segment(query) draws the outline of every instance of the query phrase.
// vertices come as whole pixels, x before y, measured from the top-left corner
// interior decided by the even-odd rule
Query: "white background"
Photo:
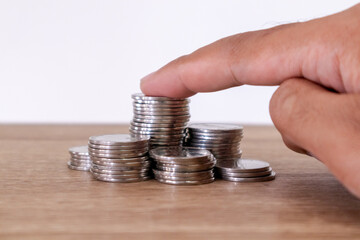
[[[271,27],[279,24],[306,20],[327,15],[344,9],[353,5],[358,1],[330,0],[249,0],[189,1],[185,0],[101,1],[84,0],[32,1],[0,0],[0,123],[128,123],[132,116],[131,100],[130,95],[135,92],[139,92],[139,79],[177,57],[191,52],[222,37],[241,32]],[[192,98],[191,111],[193,121],[215,121],[253,123],[271,123],[268,111],[268,102],[276,87],[256,87],[244,86],[220,92],[208,94],[200,94]]]

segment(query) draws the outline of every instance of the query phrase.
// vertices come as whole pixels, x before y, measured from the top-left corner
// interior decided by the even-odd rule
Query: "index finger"
[[[188,97],[199,92],[211,92],[245,84],[256,85],[277,85],[289,78],[302,77],[316,81],[318,80],[317,71],[314,67],[321,61],[331,62],[334,56],[328,56],[322,49],[316,47],[322,44],[324,34],[328,29],[324,29],[324,19],[318,19],[309,22],[284,25],[264,30],[239,34],[222,39],[202,48],[188,55],[179,58],[171,62],[157,71],[143,78],[141,82],[141,89],[146,95],[175,97],[179,98]]]

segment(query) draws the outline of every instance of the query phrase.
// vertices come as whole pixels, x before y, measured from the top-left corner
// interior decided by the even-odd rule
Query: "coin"
[[[153,128],[177,128],[181,127],[183,130],[186,125],[187,124],[182,123],[176,124],[178,123],[170,123],[166,124],[156,123],[149,124],[151,123],[144,123],[131,121],[131,125],[138,127]]]
[[[134,137],[127,134],[109,134],[111,135],[91,136],[88,141],[92,144],[105,145],[116,145],[129,146],[133,146],[139,144],[147,144],[150,138],[146,136],[140,136]]]
[[[145,101],[167,101],[172,102],[176,101],[183,102],[189,102],[189,100],[188,99],[180,98],[175,98],[161,97],[147,96],[141,93],[134,93],[136,94],[132,94],[131,98],[132,96],[133,99]]]
[[[226,171],[221,170],[217,168],[216,167],[216,172],[221,175],[231,177],[238,177],[242,178],[249,177],[254,177],[267,176],[271,174],[272,173],[272,169],[271,166],[268,170],[259,172],[247,172],[243,173]]]
[[[257,182],[270,181],[275,179],[276,175],[276,174],[273,170],[272,173],[270,175],[257,177],[248,177],[244,178],[238,177],[231,177],[224,175],[222,175],[222,177],[224,180],[236,182]]]
[[[148,152],[148,148],[142,149],[130,149],[126,150],[112,149],[103,149],[89,148],[89,152],[91,153],[100,154],[119,155],[123,155],[140,154],[144,155]]]
[[[170,164],[156,163],[156,168],[160,170],[172,172],[195,172],[204,171],[212,169],[215,165],[215,163],[200,164],[182,165],[174,164]]]
[[[90,155],[88,153],[88,149],[86,145],[84,146],[78,146],[69,148],[69,153],[71,154],[78,155],[82,155],[86,156]]]
[[[69,161],[67,164],[68,168],[72,170],[85,171],[89,171],[90,167],[90,165],[85,165],[77,166],[71,165],[73,164]]]
[[[213,182],[215,179],[216,178],[211,178],[203,180],[195,181],[191,180],[187,181],[188,180],[182,181],[169,180],[160,178],[156,178],[159,182],[168,184],[177,185],[194,185],[205,184]]]
[[[270,166],[267,162],[259,160],[249,159],[238,159],[233,162],[229,161],[225,161],[219,162],[217,163],[216,167],[224,171],[235,172],[241,173],[250,172],[260,172],[269,170]]]
[[[188,126],[188,130],[202,132],[207,132],[211,133],[212,132],[225,132],[229,133],[234,132],[241,132],[243,131],[243,127],[242,126],[237,124],[211,123],[193,123]]]
[[[139,102],[135,100],[133,103],[133,107],[158,108],[179,108],[188,107],[188,103],[186,102],[177,102],[169,104],[164,103],[162,102],[158,103],[154,101],[151,103],[145,101],[141,101]]]
[[[139,115],[146,116],[150,115],[152,116],[156,116],[160,117],[161,116],[182,116],[187,117],[189,114],[189,112],[182,112],[184,111],[178,112],[159,112],[149,111],[133,109],[133,113],[139,117]]]
[[[149,147],[149,143],[147,142],[143,144],[138,144],[131,146],[112,145],[102,145],[89,143],[88,146],[90,148],[97,149],[120,150],[126,150],[143,149],[148,149]]]
[[[209,161],[212,157],[211,153],[209,151],[202,149],[189,148],[181,147],[158,147],[160,148],[156,148],[149,151],[150,156],[158,161],[164,160],[165,161],[171,161],[178,160],[176,161],[199,160],[205,160]]]

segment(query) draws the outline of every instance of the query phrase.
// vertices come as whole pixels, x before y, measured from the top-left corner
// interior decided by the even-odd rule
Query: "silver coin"
[[[151,162],[150,161],[134,163],[122,163],[116,162],[118,163],[108,162],[96,161],[92,161],[92,164],[104,169],[113,168],[123,168],[125,169],[132,168],[135,170],[145,168],[150,166],[151,164]]]
[[[97,180],[108,182],[119,183],[129,183],[145,181],[151,179],[151,176],[141,177],[136,178],[120,179],[116,179],[111,177],[105,176],[94,176],[93,174],[93,177]]]
[[[186,165],[192,165],[205,164],[213,161],[215,160],[211,160],[208,158],[202,158],[204,159],[197,158],[193,159],[189,158],[190,159],[153,159],[158,163],[169,164]]]
[[[243,131],[243,127],[242,126],[237,124],[223,123],[191,123],[192,124],[189,124],[188,128],[193,131],[210,132],[241,132]]]
[[[187,125],[188,121],[188,119],[184,118],[185,119],[180,119],[172,118],[174,119],[168,118],[163,119],[159,118],[155,119],[147,118],[143,118],[136,116],[134,116],[132,120],[134,122],[150,124],[178,124]]]
[[[134,93],[136,94],[132,94],[131,97],[136,100],[151,101],[170,101],[168,102],[177,101],[181,101],[179,102],[185,101],[185,102],[189,101],[189,99],[183,98],[173,98],[158,96],[147,96],[142,93]]]
[[[267,176],[271,174],[272,172],[272,168],[270,167],[267,171],[259,172],[240,173],[234,172],[236,173],[230,172],[229,172],[217,169],[218,168],[215,168],[217,171],[221,176],[234,177],[240,178],[253,177],[258,177]]]
[[[238,148],[240,147],[240,143],[230,144],[225,144],[207,143],[199,143],[191,142],[187,141],[186,144],[190,146],[195,147],[211,149],[219,149],[234,148]]]
[[[182,137],[170,138],[157,138],[153,137],[150,141],[150,145],[153,146],[154,144],[155,143],[164,144],[168,143],[173,144],[178,143],[182,144],[183,137],[182,139]]]
[[[169,104],[161,103],[152,103],[140,102],[134,101],[133,103],[133,107],[137,107],[154,108],[180,108],[187,107],[190,105],[186,102],[178,103]]]
[[[139,144],[131,146],[112,145],[108,145],[94,144],[90,143],[89,142],[88,147],[95,149],[115,150],[125,150],[142,149],[148,149],[149,147],[149,142],[147,142],[143,144]]]
[[[69,148],[69,150],[68,150],[70,154],[77,155],[81,155],[88,156],[88,150],[86,145],[84,146],[78,146]]]
[[[147,100],[143,100],[135,99],[134,101],[133,99],[133,104],[143,104],[155,106],[187,106],[189,105],[189,101],[165,101],[167,100],[159,101],[153,100],[151,101]]]
[[[82,163],[86,163],[91,162],[91,160],[89,156],[87,159],[82,159],[71,157],[70,160],[72,162]]]
[[[221,139],[225,138],[228,139],[239,138],[244,136],[244,134],[242,131],[236,132],[206,132],[194,131],[190,129],[187,126],[186,131],[187,135],[191,138],[195,138],[214,139]]]
[[[88,141],[92,144],[105,145],[112,145],[131,146],[139,144],[144,144],[148,143],[150,137],[144,136],[133,137],[127,134],[108,134],[110,135],[91,136]]]
[[[135,118],[141,119],[154,120],[154,121],[159,120],[166,120],[183,121],[188,121],[190,118],[191,117],[190,114],[186,115],[174,115],[164,116],[148,115],[138,114],[140,115],[135,114],[134,117]]]
[[[70,160],[71,165],[76,166],[86,166],[91,165],[91,161],[82,162],[76,161],[74,161]]]
[[[172,138],[176,139],[180,138],[182,139],[184,138],[184,134],[180,131],[176,131],[160,132],[153,131],[153,132],[138,130],[134,130],[131,128],[130,127],[129,132],[133,135],[147,135],[152,137],[152,139],[157,138],[165,139],[166,138]]]
[[[198,136],[189,136],[187,133],[186,137],[189,142],[208,143],[208,142],[215,143],[229,144],[234,143],[241,142],[242,138],[242,136],[231,138],[224,137],[218,138],[214,138]]]
[[[183,107],[171,108],[172,107],[168,108],[162,107],[161,108],[152,106],[151,107],[145,106],[133,106],[133,110],[141,111],[152,112],[167,112],[171,113],[176,112],[189,112],[189,107],[187,106]]]
[[[232,137],[242,136],[244,134],[243,131],[244,130],[232,131],[214,131],[216,130],[210,131],[203,131],[199,129],[191,128],[190,129],[191,124],[190,122],[187,129],[187,133],[191,136],[200,136],[218,138],[227,137],[231,138]]]
[[[214,173],[212,170],[208,171],[196,172],[185,173],[173,172],[162,171],[154,169],[153,168],[153,173],[159,178],[169,179],[176,180],[191,180],[189,179],[198,180],[213,177],[214,177]]]
[[[183,165],[174,164],[170,164],[156,163],[156,168],[163,171],[182,172],[195,172],[208,170],[212,169],[215,165],[215,163],[201,164]]]
[[[183,139],[183,134],[173,134],[169,135],[165,134],[154,133],[150,135],[152,141],[156,140],[165,141],[171,140],[172,141],[179,141]]]
[[[73,154],[70,155],[71,159],[78,160],[84,160],[85,161],[90,159],[90,155],[85,155],[87,156],[83,155],[71,155]]]
[[[67,164],[68,168],[72,170],[83,171],[89,171],[90,167],[91,167],[90,165],[80,166],[75,166],[70,163],[72,162],[68,162]]]
[[[190,159],[193,160],[197,160],[195,159],[201,160],[205,159],[208,160],[212,158],[212,154],[208,151],[207,150],[191,148],[181,147],[170,147],[172,148],[164,147],[159,147],[161,148],[156,148],[149,151],[150,156],[155,159],[157,160],[172,161],[176,160],[180,161],[185,160],[185,161]]]
[[[133,108],[133,113],[138,117],[140,116],[138,115],[146,116],[150,116],[148,115],[161,117],[166,116],[182,116],[184,117],[189,115],[189,112],[182,111],[180,112],[158,112],[146,111],[142,111],[134,109]]]
[[[215,179],[216,178],[211,178],[203,180],[197,181],[178,181],[163,179],[160,178],[156,180],[160,181],[159,182],[168,184],[177,185],[197,185],[210,183],[214,181]]]
[[[99,158],[92,156],[91,159],[93,161],[113,162],[116,163],[116,162],[125,163],[135,163],[147,161],[149,160],[149,158],[146,154],[146,156],[137,157],[133,158],[103,158]]]
[[[117,149],[102,149],[90,148],[89,146],[89,152],[96,153],[105,154],[116,155],[133,154],[141,154],[145,155],[148,151],[148,148],[142,149],[121,150]]]
[[[184,127],[139,127],[132,124],[130,124],[130,129],[131,129],[135,131],[139,131],[156,132],[166,132],[173,133],[177,134],[179,132],[183,134],[184,132]]]
[[[182,143],[181,142],[179,143],[180,142],[176,143],[172,142],[166,143],[167,142],[162,142],[156,143],[156,142],[152,144],[152,148],[161,147],[166,147],[164,146],[168,147],[177,146],[182,146]]]
[[[178,124],[174,123],[167,124],[151,123],[146,123],[136,122],[132,121],[130,124],[137,127],[150,128],[180,128],[185,129],[186,125],[187,124],[182,123]]]
[[[174,181],[199,181],[211,178],[214,178],[214,174],[211,174],[207,176],[193,176],[184,178],[182,177],[165,176],[155,174],[155,179],[171,180]]]
[[[102,170],[114,170],[123,171],[128,170],[126,171],[133,170],[137,170],[148,169],[151,165],[151,163],[143,164],[137,166],[124,164],[125,165],[101,165],[97,163],[93,163],[92,166],[92,168],[96,168]]]
[[[118,179],[132,178],[143,177],[149,176],[149,170],[148,172],[132,173],[122,173],[116,174],[100,173],[95,170],[92,168],[91,167],[90,171],[93,175],[98,176],[106,176]]]
[[[268,163],[264,161],[249,159],[243,159],[239,159],[234,161],[235,162],[225,161],[221,161],[217,163],[216,167],[225,171],[232,172],[258,172],[267,171],[270,167],[269,163]]]
[[[96,167],[92,167],[91,170],[95,172],[101,174],[118,175],[135,175],[147,173],[148,174],[150,170],[150,168],[143,169],[127,170],[116,170],[100,169]]]
[[[92,157],[103,158],[114,158],[118,159],[125,158],[129,158],[145,156],[147,154],[145,153],[140,153],[124,154],[104,154],[100,153],[90,152],[90,154]]]
[[[248,177],[244,178],[236,177],[231,177],[224,175],[222,175],[222,179],[229,181],[238,182],[257,182],[270,181],[275,179],[276,175],[276,174],[273,170],[271,174],[267,176],[255,177]]]
[[[153,169],[153,173],[158,175],[161,176],[165,176],[183,178],[194,177],[211,176],[212,178],[213,174],[213,170],[211,168],[211,170],[195,172],[173,172],[163,171],[155,169]]]

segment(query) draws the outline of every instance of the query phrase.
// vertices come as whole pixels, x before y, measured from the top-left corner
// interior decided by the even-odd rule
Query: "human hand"
[[[222,39],[200,49],[191,54],[178,58],[157,71],[143,78],[141,82],[141,89],[146,95],[177,97],[188,97],[199,92],[209,92],[216,91],[245,84],[256,85],[280,85],[270,101],[270,114],[275,125],[280,132],[286,145],[297,152],[310,153],[325,164],[336,177],[354,194],[360,198],[360,92],[360,4],[343,12],[326,17],[302,23],[295,23],[264,30],[239,34]],[[334,89],[337,93],[326,89]]]

